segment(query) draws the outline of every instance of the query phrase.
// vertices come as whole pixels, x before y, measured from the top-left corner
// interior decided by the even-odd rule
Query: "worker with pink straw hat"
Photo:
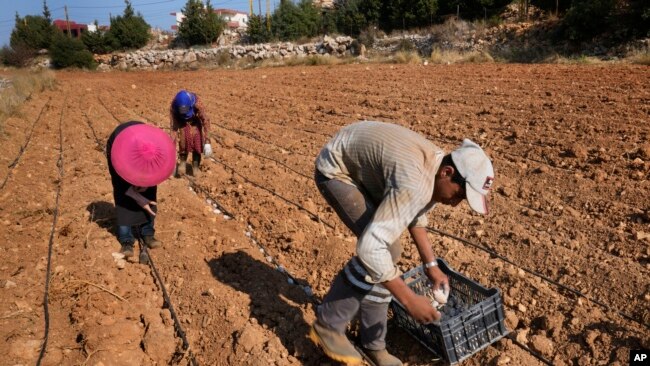
[[[169,135],[159,128],[136,121],[120,124],[113,132],[108,140],[106,150],[109,170],[113,187],[113,193],[116,209],[117,238],[121,245],[121,251],[126,258],[134,256],[134,236],[132,230],[132,226],[138,226],[139,234],[148,248],[155,248],[160,246],[161,242],[154,238],[154,221],[157,210],[156,196],[157,192],[157,185],[170,177],[174,169],[176,161],[176,153],[174,144]]]

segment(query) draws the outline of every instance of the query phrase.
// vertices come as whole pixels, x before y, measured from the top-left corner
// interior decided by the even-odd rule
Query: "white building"
[[[248,23],[249,17],[248,13],[236,10],[228,9],[214,9],[214,13],[220,15],[226,22],[228,29],[246,29]],[[182,12],[176,12],[169,14],[176,17],[176,24],[171,27],[174,31],[178,30],[178,27],[185,17]]]
[[[215,9],[214,12],[222,16],[227,23],[230,29],[246,29],[249,19],[249,14],[241,11],[229,9]]]

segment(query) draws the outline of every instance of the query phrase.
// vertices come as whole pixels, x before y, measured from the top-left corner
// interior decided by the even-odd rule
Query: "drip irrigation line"
[[[263,144],[270,145],[293,154],[305,157],[312,157],[303,153],[297,152],[289,148],[282,147],[262,140],[262,139],[249,132],[238,129],[227,127],[220,125],[215,124],[215,126],[248,138],[256,141]]]
[[[46,107],[49,103],[51,99],[51,97],[43,106],[34,122],[33,122],[29,133],[25,141],[24,145],[21,146],[17,156],[8,166],[9,169],[5,178],[0,186],[0,190],[4,188],[12,171],[18,163],[23,154],[27,148],[31,140],[35,127],[37,123],[40,119]]]
[[[146,260],[151,268],[154,275],[161,289],[165,303],[169,310],[174,323],[176,332],[182,341],[184,351],[187,351],[192,365],[197,366],[199,365],[195,358],[195,357],[190,348],[190,345],[185,332],[182,327],[174,308],[163,281],[155,266],[153,259],[147,250],[146,245],[140,237],[138,238],[140,249],[145,255]]]
[[[285,163],[273,158],[259,154],[255,152],[249,150],[243,147],[239,144],[235,144],[234,147],[239,150],[247,154],[272,161],[298,175],[311,180],[313,178],[296,170]],[[222,139],[215,135],[210,133],[210,136],[220,141],[221,145],[225,146]]]
[[[286,198],[278,194],[270,189],[263,186],[257,183],[252,181],[248,178],[239,173],[233,168],[223,162],[211,157],[210,159],[216,163],[220,164],[228,169],[233,173],[238,175],[244,179],[248,183],[256,187],[265,191],[287,203],[291,205],[295,206],[304,211],[311,217],[316,220],[333,229],[334,227],[330,224],[322,220],[319,215],[310,211],[305,207]]]
[[[256,245],[265,256],[268,261],[275,266],[276,269],[287,276],[291,280],[293,284],[299,285],[304,288],[297,279],[297,278],[290,273],[284,266],[277,262],[276,258],[268,253],[270,253],[253,234],[252,226],[248,225],[247,237]],[[221,211],[234,219],[238,217],[227,211],[207,190],[190,181],[190,185],[194,190],[202,193],[206,198],[210,200],[209,204],[212,203]],[[320,303],[314,296],[310,288],[309,292],[305,291],[315,304],[319,304]]]
[[[55,208],[53,214],[53,220],[48,245],[48,250],[44,295],[43,301],[45,325],[43,343],[37,360],[36,365],[40,366],[46,350],[49,336],[49,325],[50,321],[49,316],[49,308],[48,304],[49,300],[49,289],[51,273],[51,263],[54,234],[58,220],[59,210],[59,203],[64,173],[63,162],[63,136],[62,122],[67,100],[67,97],[61,110],[59,125],[59,156],[56,164],[58,168],[58,179],[55,203]]]
[[[542,279],[547,282],[552,284],[564,290],[584,298],[602,307],[608,311],[616,313],[624,318],[647,328],[650,329],[650,324],[647,324],[621,311],[614,310],[609,306],[597,300],[593,299],[577,290],[562,284],[536,271],[528,269],[519,265],[513,261],[493,250],[465,239],[432,227],[427,227],[428,231],[440,234],[454,239],[462,243],[483,251],[526,272]]]
[[[109,114],[119,123],[124,122],[117,118],[113,112],[108,109],[108,108],[104,103],[100,96],[98,94],[97,98],[100,103]]]
[[[294,127],[293,128],[293,129],[301,131],[308,133],[322,136],[330,138],[333,136],[330,134],[324,133],[322,132],[309,130],[303,127],[302,128]],[[271,121],[267,121],[270,123],[283,128],[288,128],[289,126],[284,125],[278,122]]]
[[[83,111],[82,112],[83,117],[84,115],[85,120],[93,135],[95,142],[97,146],[101,151],[105,151],[106,147],[104,144],[98,137],[90,119],[87,114]]]
[[[225,214],[234,219],[237,217],[224,207],[218,201],[212,197],[207,189],[199,185],[192,181],[189,181],[190,187],[195,191],[200,192],[205,196],[211,199],[218,209]]]
[[[547,365],[551,366],[555,365],[553,363],[542,356],[542,355],[535,351],[531,349],[527,346],[516,340],[516,338],[511,334],[513,333],[510,333],[505,336],[518,346],[526,351],[543,363]]]

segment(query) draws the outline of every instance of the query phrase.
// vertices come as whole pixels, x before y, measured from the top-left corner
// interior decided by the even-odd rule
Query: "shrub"
[[[56,68],[63,68],[72,67],[94,69],[96,66],[92,53],[86,49],[82,41],[78,39],[68,37],[62,33],[58,33],[55,37],[49,50],[52,64]]]
[[[627,58],[631,63],[635,64],[646,65],[650,66],[650,49],[645,49],[647,50],[639,50],[634,52]]]
[[[468,52],[461,52],[446,50],[440,50],[438,47],[432,50],[430,58],[430,62],[437,64],[444,64],[467,63],[479,63],[494,62],[493,57],[489,54],[485,52],[474,51]]]
[[[17,109],[27,97],[31,95],[32,93],[54,88],[55,81],[53,72],[47,70],[38,72],[20,72],[12,77],[12,86],[4,89],[0,91],[0,131],[2,131],[5,119],[14,114]]]
[[[81,39],[84,44],[92,53],[99,54],[106,54],[111,52],[114,50],[119,48],[119,45],[115,39],[111,36],[109,32],[104,32],[99,29],[97,21],[95,21],[95,26],[97,30],[93,32],[83,32]]]
[[[408,52],[412,52],[417,51],[417,48],[413,41],[412,41],[408,39],[401,39],[397,47],[398,52],[399,51]]]
[[[34,49],[27,47],[23,45],[18,45],[12,48],[5,46],[0,51],[0,58],[3,64],[9,66],[19,67],[23,67],[28,66],[30,61],[35,57],[37,53]]]
[[[247,32],[246,34],[247,42],[251,44],[264,43],[269,41],[271,37],[271,33],[267,30],[266,19],[260,15],[250,15],[247,27]]]
[[[383,31],[379,30],[377,26],[369,26],[369,27],[361,31],[358,38],[359,42],[366,46],[368,48],[372,47],[376,39],[384,36],[385,34]]]
[[[567,35],[570,39],[578,41],[588,39],[604,31],[610,24],[611,16],[616,0],[573,0],[571,7],[568,11],[563,23]]]
[[[299,57],[295,56],[284,60],[283,64],[287,66],[309,66],[330,65],[334,65],[342,63],[344,61],[336,57],[331,56],[319,55],[311,55],[304,57]]]
[[[136,15],[129,0],[125,0],[126,6],[122,16],[117,16],[110,19],[110,29],[108,33],[110,37],[114,39],[119,48],[124,49],[137,49],[145,46],[150,38],[150,26],[145,21],[140,12]]]
[[[422,59],[421,58],[417,52],[409,51],[400,51],[398,52],[397,52],[392,60],[394,63],[409,64],[418,64],[422,63]]]
[[[215,59],[216,64],[222,66],[229,66],[233,64],[235,64],[234,63],[233,59],[228,51],[224,50],[221,50],[217,52]]]

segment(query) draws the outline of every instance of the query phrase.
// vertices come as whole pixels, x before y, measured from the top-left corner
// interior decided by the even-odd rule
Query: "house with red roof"
[[[76,38],[80,38],[82,34],[88,31],[88,26],[85,24],[80,24],[73,21],[69,21],[57,19],[52,22],[54,26],[62,31],[67,35],[69,30],[71,36]]]

